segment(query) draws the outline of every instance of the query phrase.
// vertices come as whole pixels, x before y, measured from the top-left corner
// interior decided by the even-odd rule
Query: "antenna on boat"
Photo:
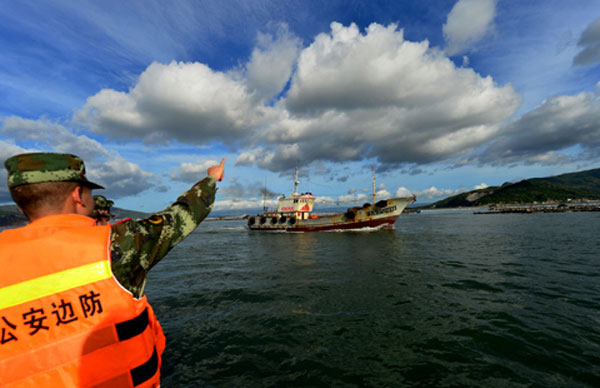
[[[267,190],[267,179],[265,176],[265,185],[263,199],[263,212],[266,212],[267,210],[266,202]]]
[[[377,203],[376,202],[376,192],[375,175],[373,166],[371,166],[372,176],[372,181],[373,199],[373,204]]]
[[[298,195],[297,190],[297,188],[300,182],[299,183],[298,176],[298,169],[296,166],[295,170],[294,179],[294,189],[291,196]]]

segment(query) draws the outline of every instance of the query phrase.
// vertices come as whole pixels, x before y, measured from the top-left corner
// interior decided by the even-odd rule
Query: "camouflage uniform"
[[[111,246],[112,270],[119,282],[137,297],[141,297],[145,285],[147,272],[155,265],[178,243],[191,233],[210,212],[216,194],[216,180],[212,177],[208,177],[197,183],[163,211],[154,214],[149,218],[141,220],[130,220],[112,225],[111,230]]]
[[[111,226],[110,249],[113,273],[120,283],[137,297],[142,296],[148,271],[162,259],[175,245],[192,232],[211,210],[216,191],[216,180],[209,176],[195,185],[164,210],[142,220],[128,220]],[[79,182],[93,189],[103,187],[87,180],[83,161],[77,156],[66,154],[44,153],[16,155],[6,160],[5,165],[8,172],[8,183],[9,189],[25,184],[68,181]]]

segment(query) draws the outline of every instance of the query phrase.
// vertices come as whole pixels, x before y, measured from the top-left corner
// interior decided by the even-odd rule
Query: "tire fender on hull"
[[[388,205],[388,201],[386,200],[382,200],[378,201],[375,205],[376,207],[383,208],[387,206]]]

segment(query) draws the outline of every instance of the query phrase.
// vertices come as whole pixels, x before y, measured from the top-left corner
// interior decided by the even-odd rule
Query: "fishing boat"
[[[269,211],[264,209],[262,214],[248,217],[248,229],[255,231],[313,232],[320,231],[345,230],[354,230],[367,228],[382,229],[393,229],[395,221],[409,204],[416,201],[416,197],[402,197],[376,201],[375,184],[375,177],[373,173],[373,204],[366,203],[362,206],[353,207],[342,213],[328,214],[313,213],[314,205],[316,198],[312,193],[297,193],[298,183],[299,185],[297,169],[294,176],[294,189],[290,197],[281,196],[278,200],[278,206],[276,211]]]

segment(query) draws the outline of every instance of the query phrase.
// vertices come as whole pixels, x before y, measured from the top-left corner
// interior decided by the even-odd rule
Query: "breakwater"
[[[550,204],[530,204],[508,205],[500,205],[490,206],[487,210],[474,212],[474,214],[497,214],[520,213],[555,213],[578,212],[589,212],[600,211],[600,202],[592,202],[590,203],[572,203]]]

